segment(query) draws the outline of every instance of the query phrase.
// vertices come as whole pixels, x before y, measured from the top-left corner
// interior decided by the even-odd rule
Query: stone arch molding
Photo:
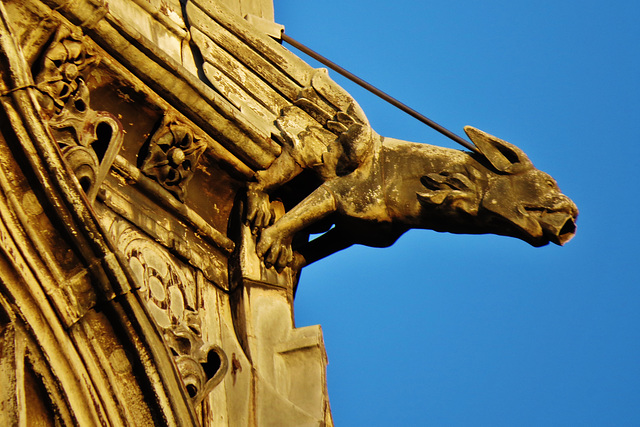
[[[228,370],[228,357],[219,345],[204,340],[201,317],[201,305],[198,288],[203,282],[202,273],[182,264],[169,255],[162,248],[124,220],[115,220],[111,225],[109,233],[128,263],[135,281],[138,287],[138,291],[170,350],[191,402],[194,406],[198,404],[222,381]]]

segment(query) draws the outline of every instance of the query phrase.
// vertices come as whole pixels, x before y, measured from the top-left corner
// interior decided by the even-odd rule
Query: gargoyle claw
[[[256,249],[258,256],[262,258],[267,268],[274,267],[279,271],[283,269],[293,261],[293,252],[290,244],[284,243],[282,238],[278,234],[277,230],[273,230],[273,228],[267,228],[262,231]]]
[[[255,235],[260,230],[267,227],[272,224],[274,218],[274,214],[271,208],[269,197],[265,192],[249,189],[247,192],[247,205],[246,220]]]

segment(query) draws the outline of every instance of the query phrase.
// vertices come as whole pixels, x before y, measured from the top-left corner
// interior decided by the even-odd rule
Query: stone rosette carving
[[[38,100],[41,107],[41,113],[59,146],[66,161],[78,179],[89,200],[93,200],[102,181],[105,177],[122,144],[124,133],[120,122],[109,112],[93,110],[90,106],[90,93],[86,83],[88,75],[99,64],[99,59],[95,51],[86,44],[80,31],[61,26],[54,35],[50,43],[34,66],[34,80],[39,93]]]
[[[206,147],[206,143],[195,136],[192,130],[186,125],[174,120],[166,119],[164,124],[153,134],[146,149],[139,154],[142,159],[140,167],[144,174],[154,179],[181,201],[185,201],[188,183],[192,178],[200,158]]]

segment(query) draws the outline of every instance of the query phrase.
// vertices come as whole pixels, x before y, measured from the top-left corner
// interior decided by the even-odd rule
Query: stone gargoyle
[[[372,130],[364,114],[354,100],[343,93],[336,97],[337,86],[328,84],[324,74],[317,74],[313,87],[304,89],[295,105],[284,109],[276,122],[285,142],[282,154],[265,170],[257,172],[247,191],[246,219],[258,236],[257,252],[268,267],[274,266],[279,270],[288,265],[301,267],[357,243],[377,247],[388,247],[409,229],[417,228],[456,233],[481,234],[488,233],[516,237],[538,247],[551,242],[562,245],[574,236],[578,211],[574,203],[560,191],[554,179],[534,167],[523,151],[511,144],[472,127],[466,127],[465,131],[477,148],[477,152],[469,152],[381,137]],[[308,171],[316,180],[310,191],[276,221],[270,206],[270,197],[277,194],[279,187]],[[310,233],[325,233],[309,242]],[[327,105],[334,105],[334,112],[327,112]]]

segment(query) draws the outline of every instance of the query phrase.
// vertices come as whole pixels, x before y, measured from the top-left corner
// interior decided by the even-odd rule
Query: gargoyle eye
[[[555,188],[556,187],[556,183],[552,180],[547,180],[546,182],[547,186],[551,188]]]

